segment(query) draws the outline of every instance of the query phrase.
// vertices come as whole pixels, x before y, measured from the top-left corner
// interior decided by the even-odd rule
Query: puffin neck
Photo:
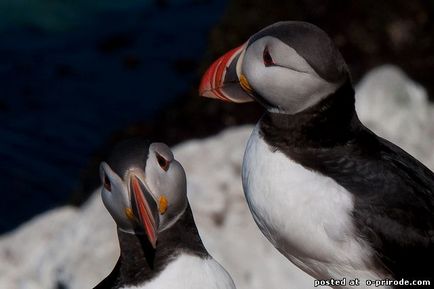
[[[171,260],[181,253],[185,253],[204,257],[208,255],[199,236],[189,205],[183,214],[173,226],[158,234],[157,247],[153,249],[145,234],[141,233],[135,234],[128,233],[118,230],[118,236],[121,253],[119,259],[119,277],[123,284],[132,285],[140,284],[151,279],[163,270]]]
[[[314,106],[293,115],[280,113],[266,112],[260,121],[260,131],[265,140],[271,145],[278,144],[291,147],[308,147],[313,148],[328,147],[345,144],[353,138],[358,126],[359,122],[355,109],[355,101],[354,90],[349,78],[339,89],[322,100]]]

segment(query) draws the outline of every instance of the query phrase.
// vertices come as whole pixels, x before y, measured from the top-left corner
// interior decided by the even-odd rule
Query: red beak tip
[[[203,75],[199,87],[199,95],[205,97],[219,99],[228,102],[234,102],[229,96],[224,93],[223,88],[225,85],[225,77],[227,69],[230,65],[236,55],[242,51],[244,44],[238,47],[231,50],[213,62]]]
[[[205,91],[210,91],[212,88],[211,84],[212,82],[213,73],[212,69],[208,69],[203,76],[200,83],[199,88],[199,95],[202,96],[206,96],[203,94],[207,92]]]

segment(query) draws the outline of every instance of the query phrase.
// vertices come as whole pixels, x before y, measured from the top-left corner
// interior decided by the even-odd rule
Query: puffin
[[[203,75],[199,88],[201,96],[239,103],[255,101],[264,107],[265,112],[256,125],[247,143],[242,166],[242,180],[244,193],[255,222],[266,237],[285,257],[308,274],[334,288],[351,288],[355,285],[364,288],[373,285],[380,288],[434,288],[434,174],[427,167],[396,145],[378,136],[361,123],[355,109],[355,95],[349,70],[341,54],[326,32],[311,23],[296,21],[285,21],[270,25],[250,37],[248,41],[217,59]]]
[[[156,288],[161,289],[236,289],[233,280],[224,268],[209,255],[202,242],[197,230],[187,197],[186,177],[183,167],[175,158],[169,147],[162,143],[153,143],[140,139],[130,139],[116,146],[108,161],[100,163],[101,194],[104,205],[116,223],[120,250],[120,256],[112,272],[93,289],[152,289]]]

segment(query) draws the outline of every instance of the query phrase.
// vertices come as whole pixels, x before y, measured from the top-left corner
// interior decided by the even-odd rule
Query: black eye
[[[163,170],[166,171],[168,170],[170,163],[169,161],[164,158],[164,157],[157,153],[156,155],[158,163]]]
[[[269,66],[274,65],[274,62],[269,52],[268,47],[265,47],[264,51],[263,52],[263,61],[265,66]]]
[[[106,190],[111,191],[111,183],[107,175],[104,175],[104,180],[103,185]]]

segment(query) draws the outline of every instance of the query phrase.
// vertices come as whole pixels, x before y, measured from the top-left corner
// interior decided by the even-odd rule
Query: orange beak
[[[158,219],[158,208],[156,203],[141,181],[134,175],[131,175],[130,186],[132,192],[131,197],[131,201],[134,213],[138,216],[138,220],[140,224],[144,229],[150,243],[155,250],[157,241]]]
[[[237,65],[241,65],[242,60],[240,57],[243,53],[246,45],[244,44],[231,50],[216,60],[207,70],[203,76],[199,88],[199,95],[206,97],[219,99],[224,101],[241,103],[251,101],[253,100],[250,95],[246,92],[240,84],[240,78],[237,73]]]

